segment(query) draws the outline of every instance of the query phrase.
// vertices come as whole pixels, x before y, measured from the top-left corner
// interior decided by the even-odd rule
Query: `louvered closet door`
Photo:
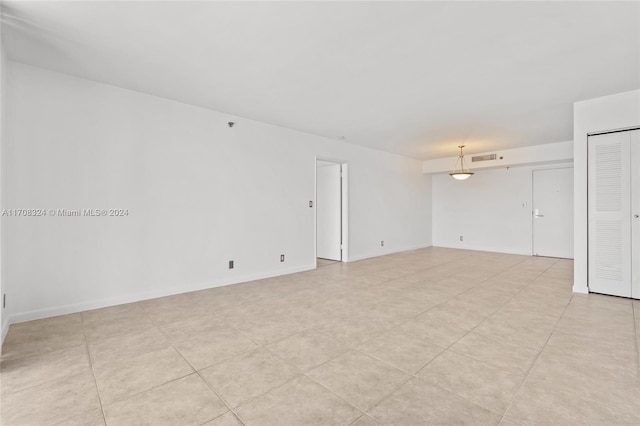
[[[630,132],[619,132],[588,137],[588,188],[589,242],[588,250],[589,270],[588,283],[590,291],[600,293],[627,297],[631,297],[631,259],[631,185]]]
[[[640,130],[630,131],[631,173],[631,211],[632,245],[631,249],[632,287],[632,297],[636,299],[640,299]]]

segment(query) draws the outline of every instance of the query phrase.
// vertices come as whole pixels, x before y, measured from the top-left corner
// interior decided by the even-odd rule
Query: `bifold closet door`
[[[591,292],[630,297],[632,288],[632,272],[631,197],[631,132],[618,132],[588,137],[588,215],[589,219],[588,238],[588,285]]]

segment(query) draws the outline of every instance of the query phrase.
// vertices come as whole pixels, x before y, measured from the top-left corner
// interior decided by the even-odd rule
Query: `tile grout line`
[[[501,306],[495,310],[480,323],[466,333],[448,346],[439,354],[428,362],[415,373],[410,375],[414,376],[409,381],[415,378],[422,380],[418,374],[434,361],[451,348],[456,343],[470,333],[487,320],[511,300],[523,291],[527,287],[531,285],[534,281],[548,270],[553,264],[552,264],[537,275],[528,285],[524,286]],[[392,327],[392,329],[397,327],[424,313],[429,311],[445,303],[453,298],[465,293],[477,287],[483,283],[496,276],[501,274],[504,271],[502,271],[488,277],[462,292],[457,294],[437,305],[430,308],[402,323]],[[437,385],[435,386],[486,410],[495,414],[501,417],[505,416],[494,412],[456,393]],[[393,391],[371,406],[369,410],[380,404],[384,400],[399,390],[401,388],[398,388]],[[509,268],[511,269],[527,260],[525,259]],[[362,343],[364,344],[380,336],[377,336],[372,339]],[[486,362],[478,361],[486,365]],[[402,386],[408,382],[407,380]],[[424,341],[424,339],[418,339]],[[441,347],[443,346],[437,345],[435,345]]]
[[[502,418],[504,419],[509,410],[513,404],[517,396],[521,391],[530,376],[532,371],[537,363],[542,353],[543,352],[557,327],[557,326],[564,316],[574,297],[572,293],[571,298],[560,316],[555,323],[551,333],[549,335],[542,346],[528,370],[524,380],[522,382],[514,394],[509,403],[503,414]],[[522,423],[519,419],[517,423]]]
[[[83,333],[85,340],[85,348],[91,372],[93,377],[101,412],[103,420],[105,425],[107,425],[106,415],[102,396],[99,387],[97,383],[97,379],[89,346],[89,342],[87,337],[85,328],[84,323],[84,316],[80,312],[80,317],[81,325]]]
[[[541,272],[528,284],[522,287],[501,306],[493,311],[492,313],[470,330],[454,342],[447,346],[444,351],[439,354],[424,366],[416,373],[416,377],[420,378],[419,377],[419,373],[425,369],[430,364],[446,352],[459,341],[468,335],[483,324],[499,311],[503,307],[518,295],[523,292],[525,288],[529,287],[538,278],[551,268],[552,264],[546,268]],[[500,416],[502,419],[510,406],[511,402],[509,404],[502,414],[496,413],[494,411],[480,405],[471,400],[456,393],[448,390],[440,386],[437,386],[448,391],[455,395],[464,399],[469,402],[479,406],[483,408]],[[483,364],[492,367],[485,362],[477,360],[475,360]],[[510,269],[526,261],[526,259],[513,266]],[[528,371],[523,381],[520,386],[524,383],[528,374]],[[530,368],[530,370],[532,367],[535,363],[535,359]],[[489,278],[492,278],[501,273],[499,273]],[[517,390],[514,394],[514,398],[517,393]],[[501,341],[500,339],[496,339],[494,340]],[[547,337],[550,338],[551,334]],[[519,386],[518,390],[521,388]],[[475,286],[471,288],[475,288]],[[468,357],[472,359],[474,358]]]
[[[176,348],[174,344],[168,336],[159,328],[159,331],[167,341],[170,345],[193,371],[190,375],[195,373],[205,384],[212,392],[234,415],[244,426],[244,423],[230,405],[209,383],[201,374],[200,371],[193,366],[182,353],[181,351]],[[217,416],[212,419],[205,421],[205,423],[211,421],[221,416]],[[170,381],[156,387],[166,385]],[[184,376],[172,381],[178,380],[187,376]]]

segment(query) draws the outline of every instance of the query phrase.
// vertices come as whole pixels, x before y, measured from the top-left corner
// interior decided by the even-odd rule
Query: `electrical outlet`
[[[229,269],[234,269],[234,262],[235,261],[231,260],[229,262]]]
[[[463,236],[460,236],[459,239],[462,243],[463,240]]]
[[[384,246],[384,242],[382,239],[381,244],[381,246]]]
[[[522,202],[522,208],[526,208],[527,206],[527,202]]]
[[[283,254],[281,254],[280,258],[280,262],[284,262],[285,260],[285,255]]]

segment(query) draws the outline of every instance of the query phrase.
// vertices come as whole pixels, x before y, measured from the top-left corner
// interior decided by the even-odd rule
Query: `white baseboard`
[[[572,289],[574,293],[578,293],[587,294],[589,293],[588,287],[585,285],[581,283],[580,284],[576,283],[575,282]]]
[[[362,255],[354,256],[350,256],[347,262],[353,262],[366,259],[371,258],[392,254],[409,251],[416,250],[424,248],[432,247],[432,243],[427,245],[422,245],[411,247],[407,247],[395,250],[386,250],[374,253],[370,253]]]
[[[520,255],[527,256],[532,256],[531,250],[515,250],[507,249],[496,247],[478,246],[474,246],[466,244],[446,243],[440,243],[436,244],[434,243],[434,247],[450,248],[454,249],[467,250],[489,252]]]
[[[10,318],[5,318],[3,322],[2,323],[1,331],[0,348],[0,353],[2,352],[1,350],[1,346],[7,334],[10,324]]]
[[[163,289],[150,292],[138,293],[130,294],[107,299],[89,301],[76,304],[57,306],[38,310],[34,310],[10,315],[5,322],[7,331],[11,324],[62,315],[75,313],[84,311],[146,300],[161,297],[235,284],[250,281],[295,273],[315,269],[317,264],[312,264],[273,271],[266,273],[257,273],[240,276],[232,279],[216,280],[191,284],[183,286]],[[2,339],[4,342],[5,330],[5,324],[3,324],[2,332],[3,331]]]

